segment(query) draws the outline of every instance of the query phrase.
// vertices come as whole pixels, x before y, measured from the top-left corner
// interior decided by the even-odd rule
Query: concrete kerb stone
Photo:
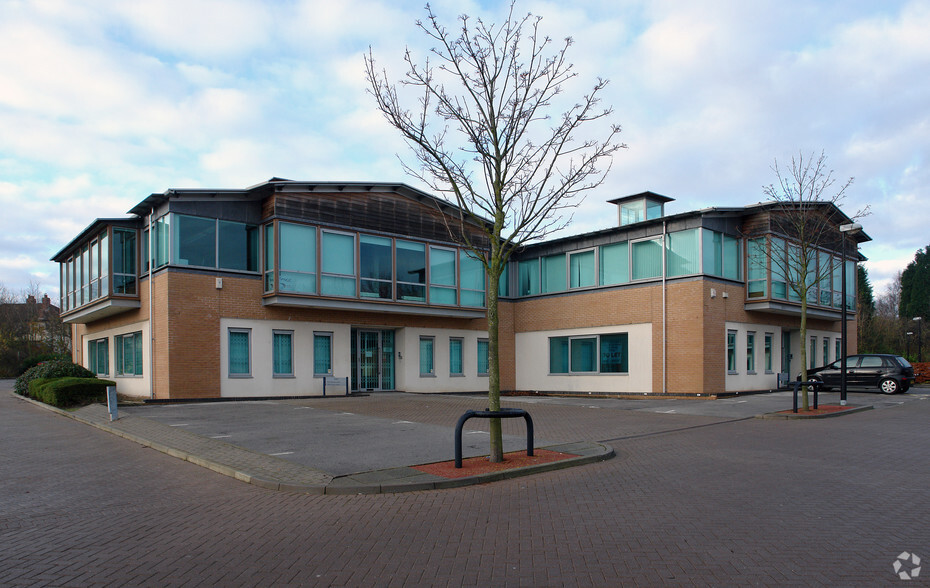
[[[758,415],[754,418],[770,420],[798,420],[821,419],[844,416],[873,409],[873,405],[863,405],[857,406],[849,405],[845,410],[819,414],[807,414],[788,412],[768,413]]]
[[[391,493],[454,488],[509,479],[607,460],[615,456],[614,448],[593,442],[566,443],[540,448],[563,453],[570,453],[578,456],[558,461],[467,477],[449,479],[422,472],[411,467],[392,468],[335,477],[313,469],[218,441],[210,440],[211,445],[226,446],[238,453],[249,456],[258,462],[273,463],[283,462],[292,470],[304,470],[315,475],[323,474],[329,481],[318,484],[305,484],[273,479],[266,474],[251,473],[225,463],[124,430],[110,424],[105,406],[93,405],[81,409],[85,414],[66,411],[11,392],[14,397],[73,420],[86,424],[144,446],[249,484],[270,490],[320,495],[325,494],[341,495]],[[124,424],[132,420],[146,421],[139,417],[128,416],[114,422]]]

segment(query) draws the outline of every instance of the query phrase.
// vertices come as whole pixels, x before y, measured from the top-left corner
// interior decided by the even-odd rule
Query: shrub
[[[65,377],[63,378],[37,378],[31,381],[29,387],[30,396],[42,402],[61,408],[65,408],[106,401],[106,387],[116,385],[112,381],[93,378],[73,377]]]
[[[51,361],[61,361],[70,362],[70,354],[66,353],[43,353],[45,354],[32,355],[22,361],[17,372],[17,375],[21,375],[30,369],[41,363]]]
[[[83,367],[68,361],[56,360],[41,363],[30,369],[17,378],[14,389],[16,393],[25,396],[29,396],[29,383],[33,380],[39,378],[58,378],[62,377],[95,378],[95,374]]]

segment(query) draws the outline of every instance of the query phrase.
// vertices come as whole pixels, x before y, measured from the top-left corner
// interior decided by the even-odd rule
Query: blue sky
[[[369,48],[396,80],[404,71],[401,57],[406,46],[422,56],[429,45],[413,24],[424,15],[423,2],[340,1],[133,0],[0,0],[0,283],[16,292],[33,282],[57,299],[58,268],[47,259],[97,217],[119,217],[150,193],[185,187],[243,188],[275,176],[312,181],[402,181],[422,188],[403,172],[396,156],[408,157],[405,145],[376,111],[366,88],[362,55]],[[793,154],[825,151],[839,181],[856,177],[842,208],[850,215],[869,204],[873,213],[861,221],[874,241],[862,247],[877,295],[930,239],[930,1],[618,1],[520,2],[517,10],[542,15],[542,31],[556,39],[571,35],[576,41],[569,54],[580,76],[569,92],[581,95],[599,75],[611,81],[603,101],[613,107],[628,149],[619,152],[605,184],[587,195],[568,233],[611,227],[616,218],[608,199],[649,189],[677,199],[666,208],[671,214],[708,206],[739,206],[764,200],[762,186],[773,182],[772,161],[787,162]],[[502,3],[440,0],[432,5],[449,25],[460,12],[499,22]]]

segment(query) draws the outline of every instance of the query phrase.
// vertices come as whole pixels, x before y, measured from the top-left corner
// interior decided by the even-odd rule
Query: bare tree
[[[778,181],[763,188],[764,193],[775,206],[771,219],[772,232],[783,237],[784,241],[774,242],[767,249],[761,248],[763,263],[765,258],[771,261],[773,273],[784,279],[791,298],[800,302],[800,356],[802,381],[807,381],[807,327],[808,305],[818,295],[820,283],[831,280],[834,269],[832,258],[826,253],[842,249],[842,239],[850,240],[848,236],[839,232],[838,225],[846,219],[837,213],[838,206],[845,198],[845,193],[854,180],[851,176],[844,184],[837,184],[833,170],[827,167],[827,156],[822,151],[819,156],[814,154],[792,157],[790,166],[785,170],[776,159],[772,168]],[[803,387],[803,409],[809,409],[808,390]],[[847,242],[847,251],[856,252],[856,244]],[[856,212],[853,218],[863,216],[868,210]],[[841,307],[845,314],[846,301],[842,300]]]
[[[392,126],[398,129],[414,153],[415,165],[402,162],[406,171],[458,206],[456,218],[445,216],[450,235],[482,262],[487,275],[487,314],[489,337],[489,409],[500,410],[498,289],[502,273],[514,250],[527,242],[543,238],[567,225],[584,192],[602,184],[614,152],[625,146],[614,141],[621,128],[607,121],[613,109],[599,107],[599,96],[608,82],[598,78],[591,91],[554,119],[549,112],[569,81],[577,76],[567,58],[571,37],[557,46],[539,31],[540,16],[516,16],[513,2],[505,20],[500,26],[460,16],[456,33],[444,27],[428,4],[426,19],[415,24],[436,45],[421,65],[408,47],[404,59],[409,70],[399,84],[392,83],[386,71],[377,68],[371,49],[365,60],[367,78],[378,108]],[[503,461],[500,419],[491,419],[491,461]],[[575,134],[598,123],[602,139],[579,139]],[[482,243],[470,237],[465,223],[483,231]]]

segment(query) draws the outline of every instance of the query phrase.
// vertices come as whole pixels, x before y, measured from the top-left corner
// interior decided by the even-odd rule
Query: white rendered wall
[[[653,372],[652,341],[652,325],[648,323],[638,324],[517,333],[515,341],[516,351],[516,389],[522,391],[565,392],[632,393],[652,392]],[[629,358],[627,374],[602,374],[580,375],[549,374],[549,337],[628,333]]]
[[[89,366],[88,345],[90,341],[106,338],[108,339],[108,374],[97,376],[103,379],[113,380],[117,385],[117,394],[136,397],[149,397],[151,390],[150,386],[151,352],[149,326],[148,320],[130,325],[83,335],[81,343],[84,368]],[[122,376],[116,376],[115,347],[114,336],[133,333],[142,331],[143,359],[143,373],[139,376],[132,375]]]
[[[351,366],[350,343],[350,325],[343,324],[287,321],[232,319],[220,319],[220,372],[222,397],[307,396],[323,396],[323,377],[313,375],[313,332],[332,332],[332,349],[333,377],[349,377]],[[229,376],[229,328],[250,329],[250,354],[251,376]],[[275,330],[292,331],[293,377],[273,376],[272,337]]]
[[[424,393],[451,392],[486,392],[488,388],[488,377],[477,375],[477,342],[479,338],[487,339],[487,331],[427,328],[407,328],[397,329],[395,344],[396,388],[407,392]],[[434,345],[434,376],[420,375],[419,344],[421,336],[433,337]],[[463,342],[463,375],[450,375],[449,338],[461,338]]]
[[[729,392],[765,390],[777,389],[777,374],[782,370],[782,353],[781,349],[783,328],[772,325],[756,323],[740,323],[727,321],[725,331],[721,335],[725,342],[728,332],[736,331],[736,368],[733,372],[727,371],[725,389]],[[840,332],[808,329],[805,343],[808,353],[808,365],[810,365],[810,337],[816,337],[816,366],[820,366],[838,359],[835,354],[836,342],[840,337]],[[800,331],[796,329],[789,329],[791,340],[790,352],[792,356],[789,379],[793,381],[801,370]],[[765,333],[773,333],[772,364],[772,371],[765,370],[764,341]],[[747,340],[749,332],[755,332],[755,369],[751,372],[747,366]],[[823,342],[825,338],[829,341],[829,352],[826,362],[823,357]],[[727,370],[726,345],[724,345],[723,369]]]

